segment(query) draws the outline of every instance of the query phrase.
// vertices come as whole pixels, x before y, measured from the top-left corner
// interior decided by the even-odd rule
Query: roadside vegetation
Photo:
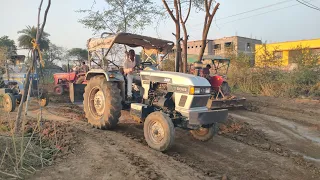
[[[274,55],[267,52],[264,53],[259,66],[251,67],[250,63],[252,57],[242,54],[236,56],[231,54],[231,64],[228,76],[228,82],[234,91],[242,92],[266,96],[283,97],[299,97],[320,98],[320,63],[319,65],[320,54],[314,54],[307,48],[297,47],[294,49],[297,53],[292,61],[293,65],[292,69],[286,69],[281,66],[281,60]]]

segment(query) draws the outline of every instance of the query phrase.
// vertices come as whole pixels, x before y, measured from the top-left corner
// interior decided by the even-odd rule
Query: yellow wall
[[[311,39],[313,40],[308,40],[294,41],[286,42],[276,43],[261,45],[256,45],[255,48],[256,49],[255,56],[255,62],[257,66],[262,66],[261,62],[263,58],[269,54],[271,55],[276,51],[282,52],[282,59],[278,60],[281,61],[281,66],[285,66],[289,65],[289,51],[298,48],[296,47],[309,48],[311,49],[316,48],[320,48],[320,39]],[[270,62],[271,66],[273,62]]]

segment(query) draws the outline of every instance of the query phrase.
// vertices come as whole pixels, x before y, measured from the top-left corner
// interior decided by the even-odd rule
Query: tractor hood
[[[141,71],[140,73],[142,81],[143,80],[150,80],[154,82],[171,83],[169,84],[180,85],[191,86],[206,87],[210,87],[210,84],[207,79],[189,74],[181,73],[177,72],[163,71]]]

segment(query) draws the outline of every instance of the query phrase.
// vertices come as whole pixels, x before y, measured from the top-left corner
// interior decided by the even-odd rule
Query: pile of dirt
[[[5,179],[15,177],[20,178],[33,173],[39,168],[52,165],[57,158],[66,158],[68,154],[73,153],[78,143],[76,134],[79,133],[77,129],[70,125],[60,122],[45,120],[38,123],[37,119],[28,117],[20,133],[13,135],[13,120],[8,118],[0,120],[0,152],[2,160],[0,167],[0,177]],[[23,166],[17,168],[16,162],[21,161],[21,156],[23,156],[24,163]],[[21,152],[22,143],[24,150]],[[13,116],[9,117],[13,119]]]

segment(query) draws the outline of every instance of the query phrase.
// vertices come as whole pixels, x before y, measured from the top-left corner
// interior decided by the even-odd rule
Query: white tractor
[[[111,70],[110,65],[117,67],[112,61],[106,59],[107,56],[114,44],[122,44],[133,48],[140,47],[147,51],[153,50],[162,54],[168,54],[174,45],[174,43],[169,41],[128,33],[119,33],[117,34],[110,34],[106,37],[97,38],[88,40],[89,60],[89,65],[94,63],[101,67],[95,69],[90,66],[90,71],[86,75],[87,85],[80,84],[70,84],[70,95],[71,101],[76,102],[83,99],[85,115],[89,123],[94,127],[101,129],[113,129],[117,124],[121,115],[121,110],[125,109],[129,110],[134,119],[141,123],[144,123],[144,136],[149,146],[154,149],[160,151],[165,151],[173,145],[176,127],[189,130],[196,139],[203,141],[207,141],[211,139],[217,131],[217,123],[225,122],[229,111],[225,109],[213,110],[208,109],[207,103],[211,95],[211,90],[210,83],[204,78],[184,73],[163,71],[159,70],[149,62],[143,62],[136,66],[137,72],[137,77],[133,85],[139,88],[133,88],[134,100],[128,103],[126,95],[126,81],[124,76],[119,69]]]

